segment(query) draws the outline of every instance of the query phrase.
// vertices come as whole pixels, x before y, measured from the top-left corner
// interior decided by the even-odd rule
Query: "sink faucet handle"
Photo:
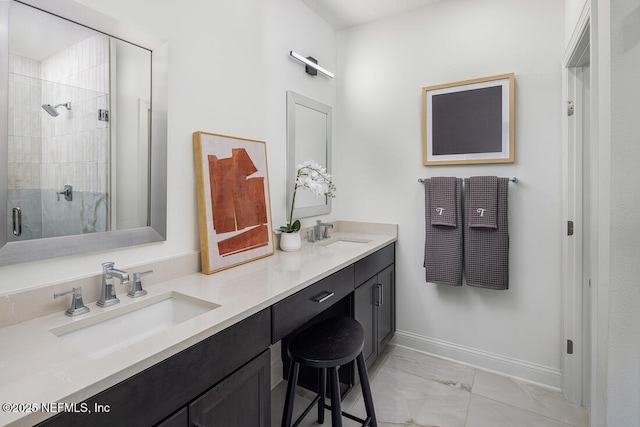
[[[73,293],[73,296],[70,308],[65,311],[66,315],[71,317],[86,313],[87,313],[91,310],[83,304],[82,291],[81,287],[74,287],[70,290],[58,293],[54,293],[54,299],[58,299],[56,298]]]
[[[134,283],[131,290],[126,295],[132,298],[135,298],[146,295],[147,291],[142,288],[141,277],[149,274],[153,273],[153,270],[149,270],[144,272],[137,272],[133,274],[134,279]]]
[[[324,227],[324,232],[323,237],[324,239],[328,239],[332,236],[329,235],[329,228],[333,228],[333,224],[329,223],[325,224],[323,224],[325,228]]]
[[[147,275],[153,273],[153,270],[147,270],[149,271],[142,272],[138,272],[134,273],[134,279],[135,281],[139,281],[141,277],[142,276]]]

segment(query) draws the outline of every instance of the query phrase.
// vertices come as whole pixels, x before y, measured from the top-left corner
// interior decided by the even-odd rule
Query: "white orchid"
[[[292,221],[296,195],[298,188],[305,188],[311,190],[317,198],[324,196],[333,198],[335,196],[334,191],[337,189],[331,180],[331,176],[324,167],[312,160],[308,160],[295,167],[297,171],[288,225],[279,227],[282,232],[291,233],[300,229],[300,220]]]

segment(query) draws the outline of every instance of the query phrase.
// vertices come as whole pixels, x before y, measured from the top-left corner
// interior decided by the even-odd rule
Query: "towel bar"
[[[518,178],[516,177],[508,177],[509,181],[513,183],[517,183],[518,182]],[[420,178],[418,181],[420,183],[424,183],[425,179]]]

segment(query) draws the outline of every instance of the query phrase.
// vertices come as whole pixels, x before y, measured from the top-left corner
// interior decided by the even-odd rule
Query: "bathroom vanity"
[[[331,241],[303,244],[301,251],[292,254],[276,251],[275,255],[208,276],[197,273],[149,286],[149,295],[135,300],[124,298],[118,306],[101,309],[90,303],[91,313],[72,319],[58,313],[0,329],[0,340],[6,344],[0,352],[5,368],[0,396],[18,403],[68,402],[57,406],[57,411],[5,412],[0,414],[0,425],[86,425],[245,425],[266,426],[270,425],[271,345],[286,341],[298,330],[324,316],[340,314],[354,316],[366,330],[365,358],[370,365],[395,331],[395,244],[397,233],[395,226],[338,222]],[[74,329],[79,322],[96,322],[114,310],[134,311],[150,298],[163,298],[167,295],[176,300],[187,299],[209,303],[209,310],[161,332],[123,347],[97,354],[80,347],[74,348],[54,334]],[[348,367],[341,379],[346,391],[353,383],[353,369]],[[123,325],[119,332],[126,336],[128,325]]]

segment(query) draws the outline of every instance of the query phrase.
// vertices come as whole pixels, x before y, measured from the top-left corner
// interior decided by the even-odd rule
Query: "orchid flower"
[[[317,198],[324,196],[334,198],[336,188],[331,180],[331,176],[324,167],[312,160],[308,160],[296,166],[297,173],[294,188],[292,203],[288,222],[286,226],[281,226],[280,229],[282,232],[289,233],[300,230],[300,220],[292,221],[296,195],[298,188],[305,188],[311,190]]]

